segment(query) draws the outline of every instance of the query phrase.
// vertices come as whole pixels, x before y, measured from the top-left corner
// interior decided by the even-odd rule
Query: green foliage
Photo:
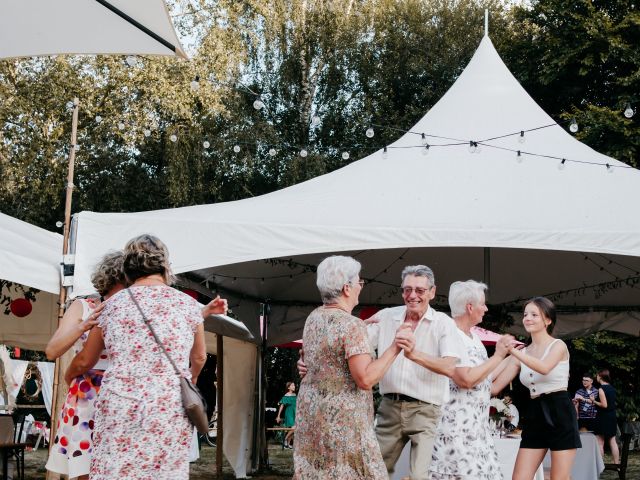
[[[286,382],[293,381],[298,388],[300,384],[300,378],[297,372],[296,363],[299,357],[299,350],[294,348],[284,348],[272,347],[267,349],[267,353],[265,357],[266,375],[266,406],[271,407],[277,407],[279,401],[286,392]]]

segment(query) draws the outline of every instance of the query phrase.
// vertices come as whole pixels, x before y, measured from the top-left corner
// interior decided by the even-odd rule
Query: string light
[[[421,135],[421,139],[422,145],[426,145],[427,143],[427,139],[425,133],[422,133]]]
[[[525,132],[521,130],[520,132],[520,136],[518,138],[518,142],[522,144],[525,143],[526,139],[525,138]]]
[[[558,165],[558,169],[562,171],[563,170],[564,170],[566,165],[565,164],[566,160],[564,157]]]
[[[118,124],[118,129],[120,130],[124,130],[125,128],[125,124],[121,122],[119,123]]]
[[[265,105],[264,103],[259,96],[254,100],[253,104],[253,108],[258,111],[265,107]]]
[[[274,148],[270,148],[268,152],[271,157],[274,157],[277,153],[276,149]]]
[[[300,157],[305,158],[307,157],[308,153],[308,152],[305,148],[301,149],[299,153]]]
[[[316,127],[320,124],[321,120],[319,116],[315,115],[311,117],[311,125],[312,127]]]
[[[469,141],[469,145],[468,149],[470,153],[475,153],[477,148],[477,143],[473,141]]]
[[[101,116],[99,115],[98,114],[95,118],[96,123],[100,124],[102,121],[103,120]]]
[[[375,134],[374,129],[370,127],[366,130],[365,134],[367,138],[373,138]]]
[[[384,146],[382,154],[383,159],[387,159],[388,157],[388,147],[386,146]]]
[[[144,136],[146,137],[150,137],[151,133],[151,130],[149,129],[145,129],[143,132]]]
[[[68,101],[66,104],[66,109],[69,111],[73,110],[74,106],[74,105],[73,101]]]
[[[624,116],[629,119],[632,118],[635,112],[630,103],[627,103],[627,104],[624,111]]]
[[[350,156],[350,154],[346,151],[342,153],[342,159],[344,160],[348,160]]]
[[[607,172],[611,174],[612,173],[614,172],[614,168],[609,164],[607,162],[606,166]]]
[[[522,163],[523,159],[523,157],[520,150],[518,150],[517,153],[517,158],[516,156],[517,163]]]
[[[431,146],[427,143],[424,148],[423,148],[421,152],[423,156],[424,156],[428,155],[430,147]]]
[[[235,153],[239,153],[241,149],[239,145],[235,144],[237,145],[234,145],[233,150]]]
[[[177,136],[174,134],[173,134],[169,137],[171,142],[175,143],[177,140]]]
[[[126,62],[129,67],[134,67],[138,65],[138,61],[137,57],[133,55],[130,55],[126,57]]]
[[[203,148],[208,149],[210,146],[210,142],[206,140],[205,140],[202,145],[203,145]]]
[[[576,133],[578,130],[579,129],[578,124],[575,118],[576,117],[572,118],[569,128],[569,129],[572,133]]]
[[[192,92],[196,92],[199,90],[200,86],[199,80],[199,76],[196,76],[190,83],[190,87]]]

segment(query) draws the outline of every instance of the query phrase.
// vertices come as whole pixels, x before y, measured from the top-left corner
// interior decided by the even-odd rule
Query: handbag
[[[171,364],[174,370],[180,379],[180,384],[182,403],[190,422],[194,425],[199,433],[203,434],[207,434],[209,430],[209,426],[206,401],[197,387],[191,380],[181,375],[178,369],[156,334],[130,289],[127,289],[133,301],[143,318],[144,322],[151,332],[155,340]]]

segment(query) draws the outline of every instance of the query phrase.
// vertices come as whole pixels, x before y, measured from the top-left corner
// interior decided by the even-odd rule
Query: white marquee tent
[[[370,281],[361,295],[361,305],[399,304],[399,273],[404,265],[422,263],[433,266],[439,288],[436,304],[446,308],[445,294],[451,281],[470,278],[484,279],[490,283],[489,301],[501,315],[518,315],[522,299],[541,294],[548,295],[559,305],[561,334],[580,334],[606,327],[638,335],[640,303],[640,217],[628,206],[635,204],[640,186],[639,172],[582,144],[549,117],[528,95],[504,65],[488,37],[484,38],[466,69],[444,97],[407,133],[388,147],[388,155],[381,150],[342,169],[274,193],[234,202],[137,213],[79,213],[76,218],[74,295],[90,292],[89,270],[107,249],[118,247],[135,234],[155,233],[169,245],[175,273],[183,273],[230,298],[233,308],[259,338],[259,304],[269,304],[269,345],[299,339],[308,310],[319,303],[313,270],[322,257],[335,252],[347,252],[363,262],[363,277]],[[469,152],[469,141],[478,142],[480,152]],[[422,137],[430,144],[426,157]]]

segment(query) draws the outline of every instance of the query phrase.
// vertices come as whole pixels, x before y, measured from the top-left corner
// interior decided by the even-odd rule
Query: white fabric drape
[[[55,364],[51,362],[37,362],[37,366],[39,370],[41,376],[42,382],[42,394],[45,405],[48,413],[51,415],[52,396],[53,386],[53,379]]]
[[[12,371],[10,379],[12,383],[9,385],[7,385],[7,390],[9,397],[8,403],[11,405],[15,404],[16,399],[24,380],[24,376],[29,362],[23,360],[9,359],[12,366]]]

